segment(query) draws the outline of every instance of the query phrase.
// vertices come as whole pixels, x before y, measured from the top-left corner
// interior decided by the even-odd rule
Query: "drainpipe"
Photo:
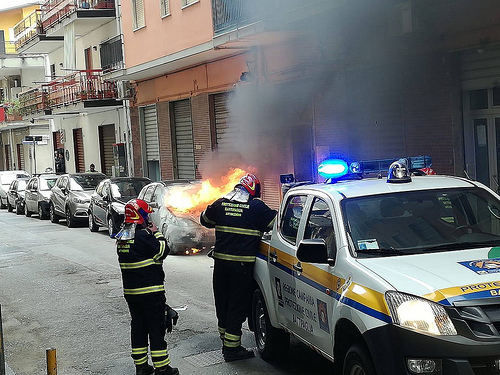
[[[12,168],[14,159],[14,144],[12,132],[12,129],[10,129],[9,132],[10,154],[10,165],[8,166],[10,170]]]

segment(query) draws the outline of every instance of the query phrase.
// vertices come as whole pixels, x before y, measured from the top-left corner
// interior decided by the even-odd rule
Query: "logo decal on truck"
[[[483,259],[470,261],[460,262],[459,263],[480,275],[485,274],[496,273],[500,273],[500,258],[495,258],[491,259]]]

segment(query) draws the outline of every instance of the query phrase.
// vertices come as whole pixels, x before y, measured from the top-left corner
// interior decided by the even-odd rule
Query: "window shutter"
[[[161,4],[161,16],[164,17],[168,15],[170,15],[169,2],[169,0],[160,0]]]
[[[182,5],[183,7],[196,2],[200,0],[182,0]]]
[[[144,7],[144,5],[143,0],[132,0],[132,6],[134,14],[133,15],[133,28],[136,29],[145,26]]]

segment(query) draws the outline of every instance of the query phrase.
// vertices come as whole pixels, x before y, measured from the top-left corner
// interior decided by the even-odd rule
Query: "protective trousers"
[[[155,368],[167,366],[170,362],[165,337],[165,310],[166,298],[163,292],[130,296],[126,294],[125,298],[128,304],[131,316],[131,333],[132,357],[136,366],[143,364],[148,362],[148,337],[150,346],[152,360]]]
[[[241,262],[215,259],[213,278],[213,284],[216,312],[220,336],[225,347],[230,347],[235,348],[241,345],[242,325],[250,313],[252,293],[254,262]]]

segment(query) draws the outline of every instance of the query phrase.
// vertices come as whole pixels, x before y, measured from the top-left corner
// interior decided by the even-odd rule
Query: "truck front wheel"
[[[290,339],[288,333],[280,329],[275,328],[271,324],[265,303],[265,301],[260,290],[256,290],[253,295],[252,308],[252,313],[255,339],[259,353],[262,359],[267,361],[285,354],[288,351]]]
[[[346,355],[344,363],[343,371],[342,375],[376,375],[372,361],[366,346],[358,343],[356,343],[351,346]]]

